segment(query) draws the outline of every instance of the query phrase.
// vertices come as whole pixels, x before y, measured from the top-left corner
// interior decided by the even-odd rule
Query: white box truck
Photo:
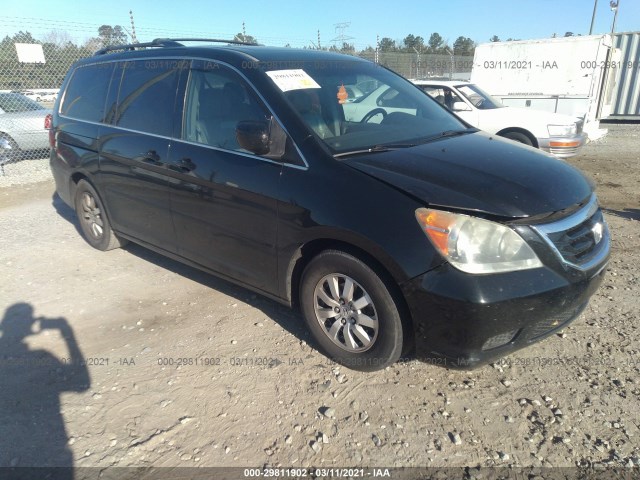
[[[537,109],[584,118],[584,130],[592,140],[603,136],[607,131],[599,129],[599,119],[608,115],[611,105],[605,103],[605,92],[615,73],[615,63],[611,48],[611,37],[607,35],[592,35],[520,41],[496,42],[482,44],[476,47],[471,82],[477,84],[508,106]]]

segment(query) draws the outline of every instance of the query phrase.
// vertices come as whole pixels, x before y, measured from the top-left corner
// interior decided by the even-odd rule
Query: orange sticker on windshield
[[[337,95],[338,100],[340,105],[346,103],[347,97],[348,99],[348,94],[343,84],[339,87],[339,89]]]

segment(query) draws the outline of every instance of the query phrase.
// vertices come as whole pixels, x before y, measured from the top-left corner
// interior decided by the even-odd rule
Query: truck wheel
[[[376,371],[394,363],[401,357],[403,341],[403,326],[397,305],[383,280],[366,264],[352,255],[336,250],[329,250],[319,254],[306,267],[302,276],[300,292],[300,304],[306,322],[311,332],[323,351],[333,360],[351,369],[362,371]]]
[[[120,247],[127,243],[126,241],[118,239],[112,230],[101,200],[97,193],[91,184],[84,180],[80,180],[77,185],[75,199],[75,207],[81,229],[87,242],[93,247],[99,250],[105,251]]]
[[[511,140],[530,146],[534,145],[533,144],[531,140],[526,134],[519,132],[511,131],[513,132],[507,132],[501,135],[502,136]]]

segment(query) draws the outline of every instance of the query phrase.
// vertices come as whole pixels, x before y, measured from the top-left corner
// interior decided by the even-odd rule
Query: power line
[[[345,34],[346,29],[349,27],[351,22],[343,22],[334,24],[335,30],[338,34],[335,38],[331,40],[334,44],[339,43],[339,46],[342,47],[344,43],[355,38],[356,37],[349,36]]]

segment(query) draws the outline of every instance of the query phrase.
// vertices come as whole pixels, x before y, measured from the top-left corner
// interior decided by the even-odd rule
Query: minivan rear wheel
[[[366,264],[359,259],[345,252],[334,250],[329,250],[321,253],[311,260],[303,272],[300,291],[300,305],[307,325],[322,350],[334,361],[355,370],[372,371],[382,369],[394,363],[401,357],[403,339],[403,327],[398,307],[384,281]]]
[[[93,186],[85,180],[80,180],[77,185],[75,199],[75,207],[81,229],[86,240],[91,246],[99,250],[106,251],[123,246],[126,242],[120,239],[114,234],[100,198]]]

